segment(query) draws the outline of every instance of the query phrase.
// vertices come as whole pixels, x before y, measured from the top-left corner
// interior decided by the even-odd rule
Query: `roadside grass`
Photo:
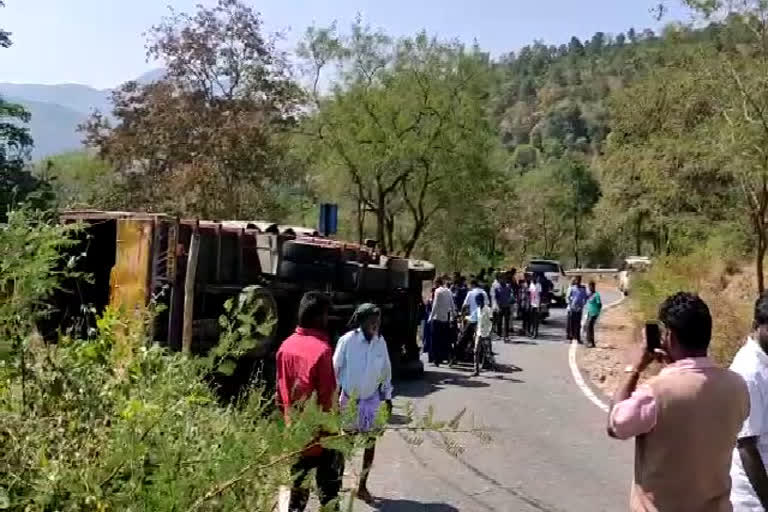
[[[713,319],[713,332],[710,350],[712,357],[721,365],[728,366],[751,329],[752,307],[757,294],[752,263],[746,263],[742,255],[730,255],[727,247],[714,241],[701,249],[685,256],[668,256],[655,261],[650,270],[633,281],[630,299],[632,315],[636,326],[657,318],[658,308],[665,298],[679,291],[696,292],[708,303]]]

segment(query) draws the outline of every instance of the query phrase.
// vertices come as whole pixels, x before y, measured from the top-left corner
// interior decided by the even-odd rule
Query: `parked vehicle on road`
[[[625,259],[619,271],[619,288],[626,296],[630,292],[633,275],[645,272],[650,268],[652,261],[649,257],[643,256],[630,256]]]
[[[525,267],[525,273],[531,275],[541,273],[549,280],[552,285],[551,294],[551,300],[561,306],[565,304],[566,300],[566,295],[569,283],[562,266],[559,261],[543,259],[531,259]]]

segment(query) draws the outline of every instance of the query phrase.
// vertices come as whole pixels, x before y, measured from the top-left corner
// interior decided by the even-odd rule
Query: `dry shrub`
[[[720,244],[712,244],[687,256],[669,256],[656,261],[650,271],[633,282],[631,301],[633,315],[637,324],[657,317],[658,307],[665,298],[679,291],[697,292],[707,303],[713,316],[713,336],[711,346],[711,355],[721,365],[728,366],[751,328],[752,310],[754,299],[757,295],[754,274],[751,265],[735,257],[729,257]]]
[[[713,338],[710,352],[717,362],[723,365],[729,365],[736,353],[743,343],[744,339],[751,329],[753,312],[752,312],[754,300],[757,294],[753,268],[748,266],[749,270],[745,269],[733,275],[728,281],[725,287],[718,292],[706,295],[705,298],[710,306],[713,316]]]

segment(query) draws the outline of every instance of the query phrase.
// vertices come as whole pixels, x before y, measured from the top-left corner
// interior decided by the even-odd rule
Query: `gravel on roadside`
[[[636,322],[631,313],[628,300],[604,312],[598,321],[596,332],[596,347],[591,349],[581,348],[577,354],[577,363],[585,378],[589,380],[607,396],[611,396],[624,375],[624,369],[630,362],[632,351],[638,342],[640,327]]]

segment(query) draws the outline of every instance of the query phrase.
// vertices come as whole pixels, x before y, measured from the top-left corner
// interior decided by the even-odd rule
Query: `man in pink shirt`
[[[707,305],[696,295],[681,292],[666,299],[659,309],[662,336],[660,349],[651,352],[644,343],[634,358],[634,363],[626,368],[627,377],[614,395],[608,421],[608,433],[612,438],[636,440],[635,472],[629,509],[639,512],[691,511],[729,512],[731,480],[729,475],[731,456],[739,430],[749,411],[749,398],[744,380],[734,372],[717,367],[707,356],[713,322]],[[655,359],[668,364],[657,374],[638,387],[641,375]]]

